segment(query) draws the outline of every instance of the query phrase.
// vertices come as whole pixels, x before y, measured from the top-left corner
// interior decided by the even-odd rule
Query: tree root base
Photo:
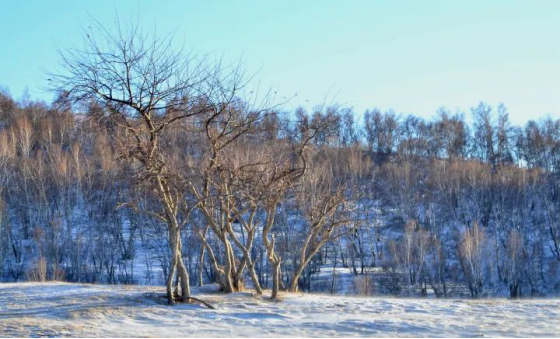
[[[214,306],[207,302],[201,299],[194,297],[183,298],[179,296],[175,296],[173,302],[170,303],[167,294],[161,294],[156,296],[157,299],[164,299],[168,301],[168,305],[172,306],[181,303],[195,304],[196,303],[200,304],[210,309],[216,309]],[[144,294],[147,296],[153,296],[153,294]]]
[[[193,297],[189,297],[187,298],[176,299],[179,300],[185,303],[198,303],[203,305],[210,309],[217,309],[209,303],[203,300]]]

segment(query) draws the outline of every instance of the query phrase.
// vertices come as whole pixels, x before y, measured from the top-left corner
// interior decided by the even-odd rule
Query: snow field
[[[368,336],[373,337],[434,337],[449,336],[453,337],[542,336],[560,336],[560,299],[524,300],[490,299],[485,300],[445,299],[366,298],[312,294],[282,294],[282,301],[276,302],[244,292],[227,295],[214,292],[213,285],[195,290],[196,296],[213,304],[216,311],[197,304],[182,304],[171,307],[154,295],[163,293],[164,287],[91,285],[59,283],[16,283],[0,285],[0,337],[18,336],[115,337],[279,337],[293,336],[314,337]]]

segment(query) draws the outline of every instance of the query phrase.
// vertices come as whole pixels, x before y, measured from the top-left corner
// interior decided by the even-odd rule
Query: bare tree
[[[102,116],[108,118],[116,127],[115,138],[119,159],[129,163],[139,186],[145,188],[160,205],[154,209],[143,209],[134,201],[126,201],[126,205],[149,214],[167,224],[171,257],[167,280],[167,293],[169,301],[172,305],[175,299],[172,286],[177,271],[181,285],[181,300],[191,301],[188,273],[181,255],[181,229],[186,223],[188,214],[192,207],[187,205],[184,187],[184,172],[178,171],[177,163],[165,143],[165,134],[172,129],[185,126],[184,131],[188,131],[188,124],[194,117],[206,113],[217,116],[236,99],[243,82],[239,68],[230,68],[195,57],[181,49],[176,50],[173,35],[159,36],[142,32],[138,25],[124,26],[117,22],[115,33],[110,31],[95,21],[83,32],[84,40],[83,47],[61,51],[62,71],[50,75],[53,90],[67,93],[67,98],[75,103],[87,101],[93,102],[100,107]]]
[[[475,222],[471,228],[467,229],[463,235],[458,248],[460,261],[467,279],[470,292],[473,297],[477,297],[481,295],[483,290],[483,266],[484,262],[483,258],[485,246],[485,238],[484,231],[477,225],[479,224]]]
[[[299,256],[297,265],[290,281],[290,291],[294,292],[298,291],[298,284],[301,275],[312,259],[326,244],[345,234],[349,230],[344,226],[350,226],[350,232],[360,225],[357,217],[352,213],[354,209],[354,202],[357,197],[353,196],[356,192],[350,188],[350,180],[345,180],[340,170],[332,167],[334,163],[329,164],[327,155],[321,152],[312,158],[313,166],[308,169],[294,192],[297,206],[301,213],[302,226],[301,241],[297,250]],[[358,165],[352,166],[350,162],[347,169],[358,171],[362,168]]]
[[[260,192],[254,181],[255,175],[266,162],[259,146],[252,143],[251,138],[258,123],[268,116],[261,111],[252,111],[246,107],[230,107],[224,110],[221,119],[211,115],[204,117],[205,121],[201,142],[208,146],[208,153],[192,166],[198,176],[189,181],[189,189],[200,203],[198,207],[209,227],[203,230],[197,230],[204,248],[208,253],[215,272],[218,276],[218,282],[224,291],[231,292],[243,290],[243,274],[248,267],[255,288],[259,294],[262,293],[250,255],[259,225],[255,218],[259,209],[252,192]],[[224,262],[220,264],[212,248],[207,240],[208,228],[218,237],[224,254]],[[234,247],[241,251],[243,257],[237,261]]]

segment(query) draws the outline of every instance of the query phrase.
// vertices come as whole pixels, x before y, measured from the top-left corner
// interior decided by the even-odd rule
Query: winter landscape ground
[[[513,337],[560,336],[560,299],[511,300],[505,299],[472,300],[464,299],[431,299],[365,298],[311,294],[283,294],[280,301],[272,302],[262,297],[253,296],[250,292],[240,292],[227,295],[214,292],[214,285],[196,290],[196,295],[214,305],[215,311],[200,305],[183,304],[171,307],[155,296],[164,293],[163,287],[94,285],[59,283],[18,283],[0,285],[0,337],[25,337],[48,336],[81,337],[270,337],[297,336],[313,337],[352,336],[397,337],[439,337],[443,336],[460,337],[504,336]]]

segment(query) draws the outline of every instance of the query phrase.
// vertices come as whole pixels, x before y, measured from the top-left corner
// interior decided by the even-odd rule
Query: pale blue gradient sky
[[[366,108],[375,107],[431,117],[440,106],[467,111],[483,99],[495,107],[500,101],[506,104],[515,123],[547,115],[560,118],[560,1],[500,1],[373,1],[141,1],[137,0],[43,1],[4,1],[0,8],[0,85],[8,88],[14,97],[20,97],[27,85],[31,97],[48,100],[53,96],[40,90],[45,84],[44,70],[51,70],[57,63],[56,44],[65,47],[80,41],[80,25],[87,25],[89,14],[105,24],[112,24],[116,12],[123,18],[140,17],[142,24],[149,28],[157,25],[159,33],[176,29],[179,39],[184,39],[189,48],[200,53],[216,53],[233,60],[242,57],[246,69],[257,73],[263,87],[274,87],[286,97],[298,93],[289,105],[336,101],[354,107],[361,114]]]

